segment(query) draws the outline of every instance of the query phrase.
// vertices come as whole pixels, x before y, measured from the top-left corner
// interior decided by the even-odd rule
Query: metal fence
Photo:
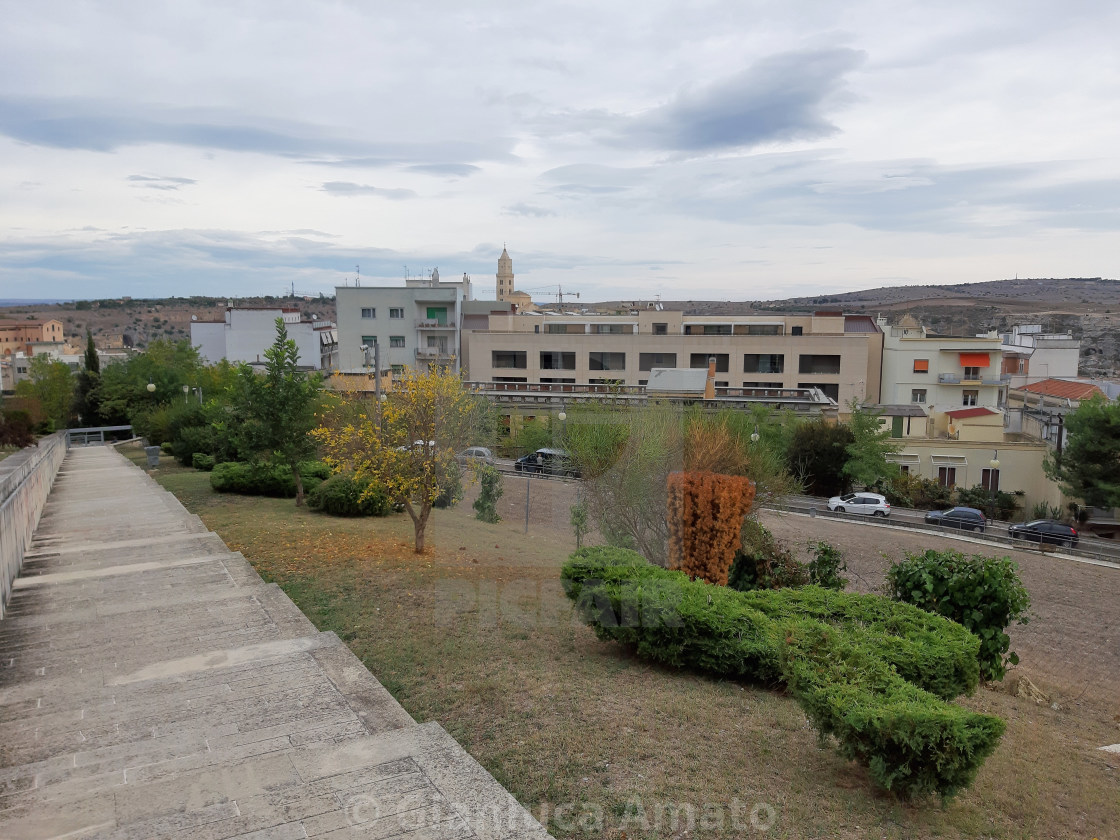
[[[8,467],[0,482],[0,618],[4,617],[13,582],[20,572],[24,556],[39,520],[48,495],[69,446],[66,432],[60,432],[41,439],[36,446],[27,448],[4,460]]]

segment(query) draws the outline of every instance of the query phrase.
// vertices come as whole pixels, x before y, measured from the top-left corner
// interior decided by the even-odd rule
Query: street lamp
[[[760,436],[757,424],[756,424],[750,438],[752,444],[756,444],[760,441]]]
[[[1000,466],[1000,462],[998,458],[998,449],[994,450],[992,459],[989,462],[990,467],[993,469],[998,469]]]
[[[561,441],[564,441],[566,434],[566,423],[567,415],[563,405],[557,416],[560,421],[562,425],[561,434]]]
[[[146,390],[150,393],[154,393],[156,389],[156,385],[150,380],[146,386]]]
[[[182,388],[184,395],[184,401],[186,405],[189,401],[188,397],[190,388],[187,384],[183,384]]]

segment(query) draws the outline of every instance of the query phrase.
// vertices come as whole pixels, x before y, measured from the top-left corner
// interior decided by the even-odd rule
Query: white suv
[[[890,517],[890,505],[884,496],[877,494],[864,492],[832,497],[828,502],[829,511],[870,515],[881,517]]]

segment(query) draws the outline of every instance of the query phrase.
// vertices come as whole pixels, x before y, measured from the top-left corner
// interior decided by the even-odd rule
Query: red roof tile
[[[948,411],[946,414],[953,419],[962,419],[999,414],[999,412],[985,407],[972,407]]]
[[[1075,400],[1085,400],[1097,394],[1103,395],[1103,391],[1095,385],[1080,382],[1058,379],[1047,379],[1023,386],[1021,390],[1053,397]]]

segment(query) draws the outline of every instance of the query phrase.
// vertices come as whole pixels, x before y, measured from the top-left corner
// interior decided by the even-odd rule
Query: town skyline
[[[470,273],[479,298],[492,297],[496,257],[508,246],[519,288],[529,291],[559,286],[592,299],[672,298],[765,300],[906,285],[949,285],[1014,277],[1114,277],[1120,274],[1120,117],[1113,91],[1120,79],[1111,44],[1120,10],[1098,4],[902,4],[885,16],[874,3],[774,7],[715,2],[684,11],[673,5],[535,6],[510,14],[499,4],[369,10],[352,5],[150,4],[80,5],[5,3],[6,25],[0,36],[0,286],[5,299],[278,294],[283,287],[315,295],[349,284],[393,285],[437,267],[447,280]]]

